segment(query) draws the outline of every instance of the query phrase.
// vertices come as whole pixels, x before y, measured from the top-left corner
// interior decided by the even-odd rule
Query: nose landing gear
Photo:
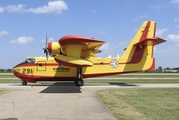
[[[23,86],[27,85],[27,83],[28,82],[24,81],[22,83]]]

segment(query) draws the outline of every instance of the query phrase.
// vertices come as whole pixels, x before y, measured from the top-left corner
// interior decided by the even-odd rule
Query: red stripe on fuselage
[[[29,82],[44,81],[73,81],[77,79],[77,77],[76,76],[72,77],[74,76],[69,77],[65,77],[55,76],[44,76],[30,75],[24,74],[14,71],[14,75],[19,78],[23,81]]]
[[[38,63],[31,64],[27,63],[26,64],[22,64],[17,66],[18,67],[24,67],[29,66],[30,67],[34,66],[38,66]],[[45,63],[45,66],[60,66],[60,64],[58,63]],[[42,65],[44,65],[43,63]]]
[[[27,64],[29,63],[25,64],[22,64],[15,67],[36,67],[39,65],[37,63],[33,64]],[[58,67],[62,65],[58,63],[46,63],[44,66],[48,67],[51,66]],[[110,65],[110,63],[103,63],[99,62],[101,63],[93,63],[93,65],[101,65],[99,66],[104,65]],[[120,60],[118,64],[125,64],[128,62],[120,62]],[[135,52],[135,54],[140,54],[141,53]],[[72,67],[74,66],[70,66],[68,67]],[[140,50],[140,52],[141,52],[141,51]],[[136,55],[136,56],[137,56],[138,55]]]

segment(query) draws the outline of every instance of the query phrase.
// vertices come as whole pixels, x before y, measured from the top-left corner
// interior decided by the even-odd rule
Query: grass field
[[[15,78],[15,76],[13,75],[0,75],[0,78]]]
[[[107,90],[99,91],[97,93],[100,97],[104,103],[109,109],[118,119],[123,120],[178,120],[179,116],[179,88],[129,88],[125,88],[121,89],[111,89]]]

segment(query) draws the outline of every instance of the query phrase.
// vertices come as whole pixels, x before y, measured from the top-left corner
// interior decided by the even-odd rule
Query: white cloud
[[[4,9],[7,10],[9,12],[25,12],[25,5],[20,4],[16,6],[14,5],[9,5]]]
[[[24,37],[22,36],[18,38],[10,41],[10,43],[23,44],[27,44],[29,42],[34,40],[34,38],[30,37]]]
[[[4,11],[4,8],[2,7],[0,7],[0,13]]]
[[[168,56],[172,56],[179,55],[179,48],[175,46],[171,46],[173,47],[169,46],[164,49],[154,49],[156,50],[154,52],[160,56],[162,55],[163,57],[164,54]],[[154,47],[156,48],[156,46]]]
[[[169,34],[166,39],[169,40],[176,42],[178,47],[179,47],[179,34]]]
[[[156,37],[157,35],[158,37],[163,35],[164,31],[165,32],[169,30],[166,28],[162,29],[157,29],[156,33]]]
[[[6,31],[0,31],[0,36],[3,36],[8,34],[8,32]]]
[[[174,4],[178,4],[179,2],[179,0],[172,0],[171,3]]]
[[[117,44],[105,43],[98,49],[102,51],[101,53],[97,54],[97,57],[105,57],[109,56],[114,57],[119,57],[119,55],[122,55],[124,51],[124,49],[127,45],[126,42],[121,42]]]
[[[36,14],[40,14],[43,13],[41,14],[50,13],[61,13],[63,9],[64,10],[67,10],[67,4],[62,0],[58,0],[56,1],[52,1],[48,2],[48,5],[47,6],[45,5],[41,7],[35,8],[31,8],[26,11],[31,12]]]
[[[2,12],[6,10],[9,12],[30,12],[36,14],[42,14],[51,13],[55,13],[59,14],[62,13],[63,10],[67,10],[68,8],[67,4],[62,0],[58,0],[54,1],[50,1],[49,0],[48,5],[41,6],[36,8],[32,8],[26,9],[26,7],[25,9],[26,5],[18,4],[20,5],[9,5],[5,7],[0,7],[0,12]]]

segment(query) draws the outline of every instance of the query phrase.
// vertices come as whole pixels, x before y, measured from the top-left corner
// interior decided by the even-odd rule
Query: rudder
[[[151,58],[153,57],[153,46],[160,43],[164,42],[166,41],[160,38],[156,37],[155,38],[156,30],[156,22],[152,21],[145,21],[141,26],[132,40],[128,46],[125,50],[121,58],[127,58],[127,62],[136,61],[136,62],[143,57],[149,57],[149,53]],[[146,54],[143,53],[145,53],[144,48],[151,46],[150,50],[149,47]],[[137,61],[135,60],[137,59]]]
[[[161,43],[166,41],[160,38],[156,37],[155,38],[156,30],[156,22],[152,21],[145,21],[141,26],[132,40],[128,46],[125,50],[121,58],[124,60],[127,66],[132,64],[135,65],[136,71],[138,67],[139,68],[142,70],[151,70],[155,68],[155,59],[153,57],[154,45],[160,44]],[[153,67],[148,67],[151,66]]]

